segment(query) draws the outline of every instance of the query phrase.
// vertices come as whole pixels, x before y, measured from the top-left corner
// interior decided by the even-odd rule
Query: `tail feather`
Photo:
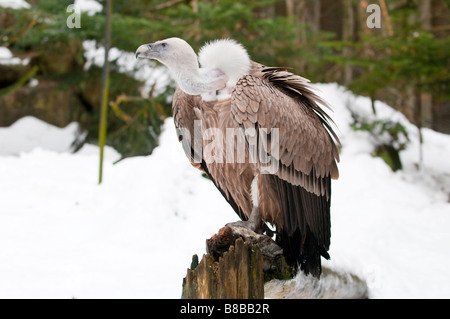
[[[327,259],[331,258],[328,253],[330,236],[330,202],[327,196],[318,196],[308,192],[300,186],[295,186],[273,175],[276,183],[283,216],[283,225],[277,229],[278,235],[277,237],[279,245],[283,248],[283,253],[287,263],[297,272],[299,267],[306,274],[310,274],[316,277],[320,277],[321,271],[321,256]]]

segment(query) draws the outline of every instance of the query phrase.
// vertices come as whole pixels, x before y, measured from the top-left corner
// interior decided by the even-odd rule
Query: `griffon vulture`
[[[330,233],[330,211],[331,179],[338,179],[338,138],[330,126],[331,120],[320,105],[328,107],[327,103],[313,92],[308,80],[289,72],[285,68],[264,66],[251,60],[244,47],[230,39],[212,41],[201,48],[198,56],[187,42],[178,38],[171,38],[153,43],[141,45],[137,50],[136,57],[156,60],[167,66],[178,85],[174,95],[172,111],[179,138],[193,165],[206,173],[242,220],[236,223],[262,233],[269,223],[275,226],[276,238],[289,265],[317,277],[321,275],[321,256],[329,259]]]

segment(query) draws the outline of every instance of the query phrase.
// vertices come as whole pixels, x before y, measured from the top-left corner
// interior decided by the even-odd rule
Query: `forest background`
[[[139,45],[174,36],[186,39],[197,51],[205,42],[218,38],[232,38],[244,44],[253,60],[271,66],[285,66],[315,83],[337,82],[359,95],[369,96],[373,101],[381,100],[404,113],[408,119],[419,127],[427,127],[445,133],[450,134],[450,0],[262,0],[238,1],[226,0],[130,0],[112,2],[111,33],[111,46],[119,53],[112,57],[110,83],[107,142],[125,157],[150,154],[157,144],[163,120],[171,114],[171,99],[175,85],[170,81],[160,81],[165,87],[157,89],[157,83],[144,90],[143,83],[121,65],[121,53],[134,52]],[[101,63],[88,65],[87,44],[99,49],[104,42],[105,6],[96,12],[82,11],[79,19],[80,27],[70,27],[72,1],[29,0],[30,7],[18,10],[7,8],[0,8],[0,44],[27,63],[0,64],[0,126],[9,126],[23,116],[31,115],[62,128],[75,120],[82,128],[77,142],[80,147],[86,142],[96,143],[98,138],[101,98]],[[373,130],[381,134],[384,130],[374,129],[381,123],[355,123],[355,129]],[[403,127],[383,124],[394,138]],[[149,64],[157,70],[158,64]]]

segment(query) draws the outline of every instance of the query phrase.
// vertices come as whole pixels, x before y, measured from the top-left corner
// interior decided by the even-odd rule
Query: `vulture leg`
[[[252,211],[247,221],[240,221],[232,223],[227,224],[227,226],[236,226],[243,227],[252,231],[259,234],[266,232],[267,235],[271,237],[273,233],[263,221],[261,215],[259,208],[259,202],[258,179],[258,175],[256,175],[253,180],[251,186],[251,190],[250,188],[251,193],[253,206]]]
[[[256,233],[261,234],[267,229],[263,226],[267,227],[263,221],[260,214],[258,206],[254,206],[251,213],[250,217],[245,221],[240,221],[229,223],[225,226],[236,227],[242,227],[250,230]]]

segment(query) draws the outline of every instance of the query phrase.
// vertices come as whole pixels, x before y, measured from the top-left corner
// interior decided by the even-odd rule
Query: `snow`
[[[399,121],[407,127],[411,141],[409,148],[400,154],[404,167],[402,171],[395,173],[380,159],[371,157],[372,146],[367,135],[360,132],[352,132],[349,126],[350,116],[346,111],[348,106],[366,116],[370,116],[370,101],[366,98],[354,96],[337,85],[329,84],[317,86],[323,91],[322,96],[337,108],[334,118],[341,132],[343,146],[341,155],[340,178],[333,185],[332,208],[332,244],[330,254],[333,260],[324,263],[332,268],[341,267],[368,279],[371,298],[449,298],[450,290],[443,282],[450,282],[450,258],[445,253],[448,249],[450,235],[447,230],[450,224],[450,136],[424,129],[424,161],[419,171],[417,167],[419,160],[419,143],[418,130],[400,113],[380,101],[376,105],[379,119],[386,118]]]
[[[28,85],[30,86],[28,87],[35,87],[39,85],[39,80],[38,80],[35,78],[31,78]]]
[[[29,59],[21,59],[17,57],[14,57],[12,53],[8,48],[1,46],[0,47],[0,64],[5,65],[17,65],[21,64],[22,65],[26,65],[29,63]]]
[[[30,4],[23,0],[0,0],[0,7],[10,8],[15,9],[20,9],[24,8],[27,9],[31,7]]]
[[[31,116],[27,116],[20,119],[8,128],[0,128],[0,156],[11,155],[18,155],[23,152],[29,152],[38,147],[57,152],[69,152],[72,144],[76,137],[78,127],[78,123],[71,123],[65,128],[58,128],[47,124]]]
[[[98,147],[86,145],[80,152],[71,153],[71,144],[78,129],[76,122],[61,130],[31,117],[26,117],[8,128],[0,128],[0,298],[180,298],[183,278],[194,254],[202,255],[205,250],[205,241],[226,223],[238,218],[214,186],[189,164],[177,140],[172,119],[166,119],[159,145],[150,156],[129,158],[113,164],[119,155],[112,150],[107,153],[102,185],[97,185]],[[394,173],[381,159],[370,156],[373,146],[368,135],[351,129],[350,108],[362,116],[372,117],[369,99],[357,97],[335,84],[318,84],[320,94],[336,108],[333,114],[343,146],[341,155],[340,178],[333,183],[331,260],[322,263],[333,271],[354,273],[368,282],[370,298],[450,298],[450,264],[449,248],[450,238],[450,136],[424,129],[423,163],[418,169],[419,153],[417,129],[399,113],[382,103],[377,103],[378,118],[397,119],[406,125],[412,142],[402,154],[404,170]],[[294,286],[303,280],[298,276]]]
[[[104,6],[97,1],[93,0],[75,0],[74,3],[75,6],[78,7],[81,12],[87,12],[87,14],[91,16],[102,12]],[[0,0],[0,7],[10,8],[15,9],[20,9],[24,8],[27,9],[32,6],[24,0]]]
[[[108,58],[110,62],[114,62],[117,67],[117,71],[130,76],[143,83],[142,95],[147,98],[153,86],[154,88],[154,96],[162,94],[171,81],[171,78],[169,73],[165,67],[156,64],[156,62],[148,60],[137,60],[134,52],[127,52],[114,47],[110,49]],[[104,58],[105,50],[103,46],[98,46],[95,40],[84,40],[83,42],[84,54],[86,61],[83,69],[87,70],[93,65],[98,67],[102,67],[104,63]]]
[[[5,47],[0,47],[0,59],[11,59],[13,56],[12,52],[7,48]]]
[[[104,6],[97,1],[93,0],[75,0],[74,5],[79,8],[81,12],[87,12],[88,15],[91,16],[102,12]]]

